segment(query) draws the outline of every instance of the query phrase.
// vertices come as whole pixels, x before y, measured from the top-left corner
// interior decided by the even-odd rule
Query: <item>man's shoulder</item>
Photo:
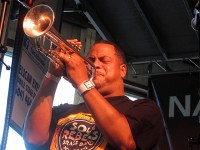
[[[157,105],[155,101],[151,99],[147,98],[145,98],[137,99],[133,100],[126,96],[115,96],[117,97],[112,97],[108,98],[108,100],[110,103],[117,104],[123,104],[138,105]]]

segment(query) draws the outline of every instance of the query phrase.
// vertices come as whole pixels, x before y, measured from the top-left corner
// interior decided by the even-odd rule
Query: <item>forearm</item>
[[[41,87],[39,91],[30,108],[26,118],[24,129],[24,137],[29,143],[39,145],[44,144],[48,139],[49,126],[50,126],[52,111],[53,98],[57,87],[57,82],[54,81],[46,77],[45,77],[42,82]]]
[[[132,150],[136,148],[136,145],[134,140],[128,123],[127,120],[124,115],[120,113],[111,105],[105,100],[103,96],[99,94],[99,93],[96,89],[92,89],[92,90],[85,93],[83,95],[84,100],[92,114],[95,120],[96,124],[101,131],[104,136],[108,141],[111,144],[115,147],[121,149],[130,149]]]

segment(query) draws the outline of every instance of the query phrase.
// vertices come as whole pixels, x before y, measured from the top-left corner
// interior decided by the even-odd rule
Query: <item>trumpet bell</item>
[[[40,4],[30,9],[26,15],[23,22],[23,29],[26,35],[33,38],[37,37],[42,35],[48,31],[49,31],[53,24],[55,17],[54,13],[51,7],[48,6],[43,4]]]
[[[67,53],[71,54],[72,53],[77,53],[86,63],[88,68],[92,68],[88,70],[88,74],[91,80],[93,77],[95,72],[95,68],[94,64],[83,55],[79,52],[79,47],[68,42],[58,33],[56,29],[52,26],[55,18],[54,12],[53,12],[52,8],[47,5],[43,4],[41,4],[31,8],[27,13],[24,19],[23,24],[23,29],[26,35],[33,38],[41,37],[42,36],[48,39],[57,46],[59,47]],[[37,50],[44,54],[56,63],[58,64],[65,69],[62,61],[58,55],[52,50],[47,50],[47,51],[42,47],[40,43],[37,42]]]

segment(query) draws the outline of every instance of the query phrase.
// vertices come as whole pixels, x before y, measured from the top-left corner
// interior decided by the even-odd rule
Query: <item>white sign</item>
[[[40,85],[48,67],[49,59],[45,56],[36,50],[34,40],[30,39],[25,36],[24,41],[23,39],[23,44],[21,52],[21,56],[20,63],[18,67],[18,73],[16,79],[16,84],[14,100],[13,105],[12,116],[11,118],[18,127],[22,129],[23,127],[25,117],[30,106],[40,87]]]

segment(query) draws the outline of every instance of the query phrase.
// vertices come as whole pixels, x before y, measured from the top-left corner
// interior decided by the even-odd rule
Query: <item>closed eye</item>
[[[108,63],[111,62],[112,59],[111,58],[107,56],[102,56],[104,57],[100,57],[99,60],[104,63]]]
[[[88,57],[89,60],[94,63],[96,60],[96,59],[101,62],[104,63],[110,63],[112,61],[111,57],[107,56],[103,56],[98,58],[92,57]]]

